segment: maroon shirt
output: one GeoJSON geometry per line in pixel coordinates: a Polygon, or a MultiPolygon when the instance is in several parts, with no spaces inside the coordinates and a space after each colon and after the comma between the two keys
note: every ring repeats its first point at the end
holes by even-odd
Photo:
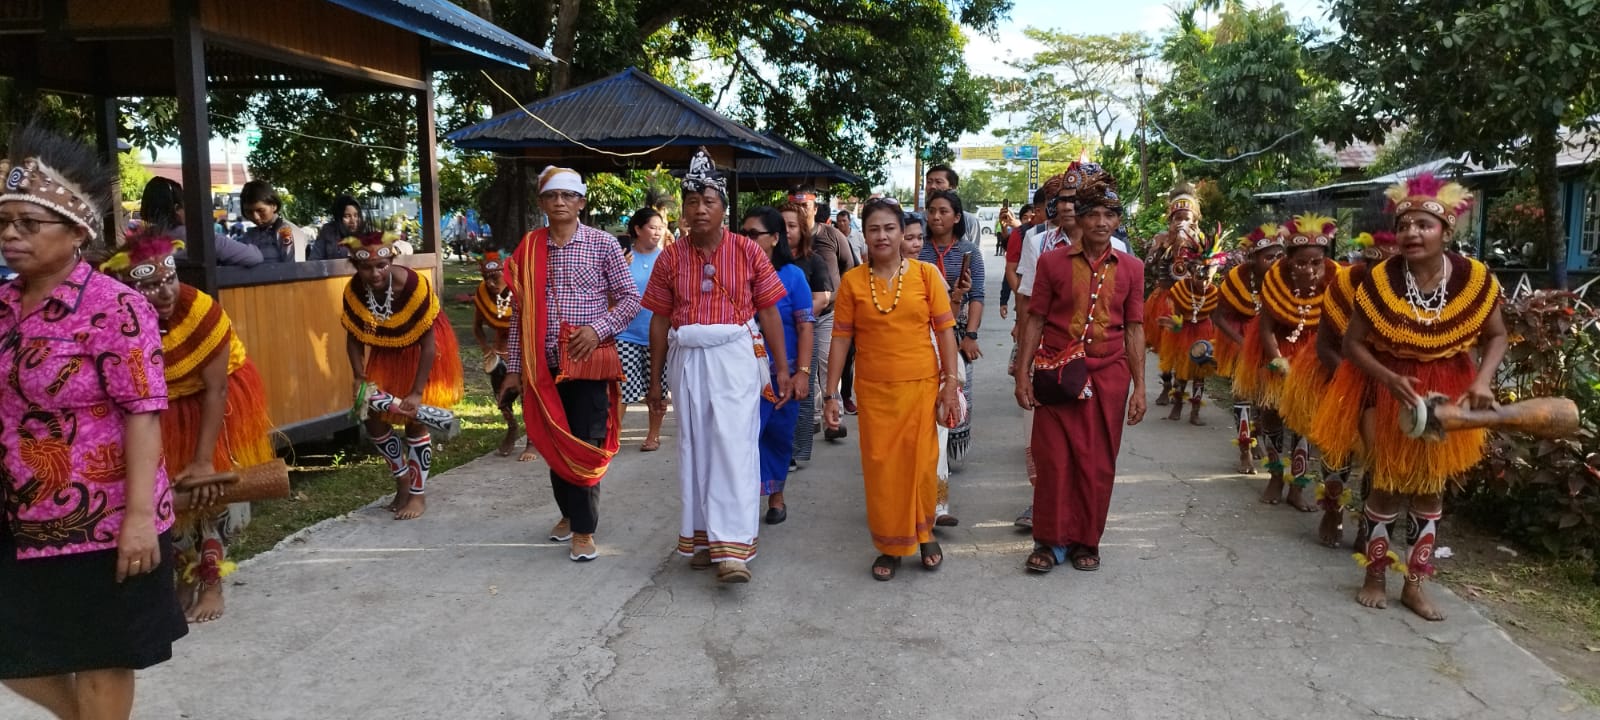
{"type": "Polygon", "coordinates": [[[1142,323],[1144,312],[1143,282],[1144,270],[1142,261],[1131,255],[1108,247],[1103,257],[1094,262],[1085,256],[1082,242],[1040,255],[1028,311],[1044,317],[1042,345],[1052,350],[1063,349],[1084,335],[1085,321],[1093,294],[1093,324],[1084,340],[1089,369],[1095,371],[1125,358],[1124,336],[1127,323],[1142,323]],[[1095,293],[1096,278],[1103,270],[1103,281],[1095,293]]]}

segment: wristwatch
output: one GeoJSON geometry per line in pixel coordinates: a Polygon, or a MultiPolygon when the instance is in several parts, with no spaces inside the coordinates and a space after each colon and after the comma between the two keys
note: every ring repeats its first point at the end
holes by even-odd
{"type": "Polygon", "coordinates": [[[835,400],[839,399],[839,395],[835,394],[824,394],[823,399],[825,402],[831,400],[835,400]]]}
{"type": "Polygon", "coordinates": [[[811,370],[810,366],[799,366],[796,371],[798,373],[810,374],[811,370]]]}
{"type": "Polygon", "coordinates": [[[978,336],[977,332],[973,331],[963,332],[962,335],[963,338],[968,339],[977,340],[978,336]]]}

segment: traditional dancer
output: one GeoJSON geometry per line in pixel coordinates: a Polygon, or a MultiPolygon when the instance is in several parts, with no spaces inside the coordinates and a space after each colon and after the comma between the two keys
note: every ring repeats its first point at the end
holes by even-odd
{"type": "Polygon", "coordinates": [[[1364,513],[1371,530],[1364,553],[1356,555],[1367,575],[1356,600],[1369,608],[1387,607],[1385,570],[1393,568],[1405,577],[1401,603],[1426,620],[1445,619],[1424,593],[1422,583],[1435,572],[1431,562],[1442,511],[1442,493],[1446,482],[1482,460],[1488,436],[1484,429],[1449,432],[1439,442],[1410,438],[1401,431],[1399,415],[1419,406],[1428,393],[1439,393],[1479,410],[1495,406],[1491,382],[1507,348],[1507,328],[1499,309],[1503,299],[1500,283],[1484,264],[1445,250],[1460,218],[1471,206],[1471,194],[1460,185],[1424,173],[1387,190],[1401,254],[1374,267],[1356,293],[1355,309],[1343,342],[1344,357],[1364,372],[1371,384],[1363,394],[1362,434],[1370,460],[1371,494],[1364,500],[1364,513]],[[1409,505],[1411,552],[1403,562],[1391,547],[1392,525],[1404,507],[1409,505]]]}
{"type": "Polygon", "coordinates": [[[1236,398],[1244,398],[1256,408],[1270,477],[1260,501],[1278,505],[1288,483],[1287,504],[1305,513],[1317,509],[1303,497],[1311,479],[1310,464],[1312,451],[1299,432],[1285,422],[1284,398],[1287,374],[1296,362],[1316,363],[1315,339],[1328,279],[1334,275],[1336,264],[1326,256],[1338,227],[1331,218],[1310,214],[1295,216],[1284,232],[1287,255],[1267,272],[1261,285],[1261,311],[1245,330],[1245,343],[1235,369],[1233,389],[1236,398]],[[1291,456],[1286,468],[1284,454],[1291,456]]]}
{"type": "MultiPolygon", "coordinates": [[[[490,386],[498,392],[507,373],[506,361],[513,311],[513,294],[505,281],[504,262],[499,252],[490,250],[478,258],[481,280],[474,294],[474,310],[473,333],[484,359],[484,368],[489,375],[490,386]]],[[[506,423],[506,433],[497,450],[497,456],[506,457],[514,451],[520,428],[516,419],[514,403],[502,403],[499,408],[506,423]]]]}
{"type": "Polygon", "coordinates": [[[727,207],[726,181],[703,148],[696,153],[682,182],[683,211],[690,224],[689,236],[662,251],[643,298],[643,306],[655,313],[650,331],[652,367],[647,401],[658,407],[665,404],[660,377],[663,363],[667,364],[679,421],[679,470],[683,501],[678,549],[696,570],[718,565],[717,581],[742,584],[752,579],[747,563],[756,556],[760,514],[759,452],[760,404],[764,392],[771,392],[776,406],[790,402],[790,372],[778,304],[786,289],[758,244],[727,230],[723,222],[727,207]],[[771,366],[764,360],[770,347],[771,366]],[[778,386],[767,387],[774,375],[778,386]]]}
{"type": "Polygon", "coordinates": [[[1178,281],[1172,267],[1180,252],[1187,249],[1197,253],[1200,249],[1196,227],[1201,217],[1200,205],[1192,185],[1182,183],[1171,189],[1167,210],[1167,229],[1157,234],[1152,240],[1147,265],[1155,273],[1156,283],[1146,300],[1144,322],[1147,346],[1158,355],[1162,386],[1155,404],[1161,406],[1173,400],[1172,394],[1176,357],[1169,358],[1162,350],[1167,329],[1161,320],[1174,316],[1175,312],[1169,291],[1178,281]]]}
{"type": "MultiPolygon", "coordinates": [[[[160,417],[166,466],[174,470],[173,483],[270,462],[275,456],[270,438],[273,426],[266,413],[264,383],[225,313],[212,297],[178,281],[175,254],[184,244],[154,231],[129,237],[117,253],[100,265],[101,271],[119,278],[150,301],[159,318],[169,405],[160,417]]],[[[187,510],[178,514],[174,544],[179,554],[178,581],[179,599],[190,622],[209,622],[223,616],[224,602],[221,580],[235,569],[226,559],[227,535],[240,529],[248,517],[248,505],[223,506],[225,490],[223,485],[207,485],[194,491],[187,510]]]]}
{"type": "MultiPolygon", "coordinates": [[[[1371,267],[1398,253],[1397,241],[1391,231],[1358,234],[1354,242],[1357,251],[1352,265],[1341,268],[1330,283],[1324,299],[1322,319],[1316,338],[1317,363],[1314,372],[1303,372],[1304,362],[1291,367],[1290,397],[1305,397],[1306,390],[1295,385],[1312,384],[1317,401],[1305,434],[1321,455],[1323,478],[1315,497],[1324,514],[1319,529],[1319,539],[1325,546],[1336,547],[1342,542],[1343,516],[1346,509],[1357,510],[1348,484],[1352,467],[1351,457],[1359,443],[1359,422],[1367,379],[1358,367],[1343,361],[1342,342],[1353,312],[1356,289],[1363,284],[1371,267]]],[[[1366,543],[1364,520],[1357,534],[1358,551],[1366,543]]],[[[1364,488],[1359,496],[1364,497],[1368,492],[1364,488]]]]}
{"type": "Polygon", "coordinates": [[[343,241],[356,272],[343,292],[341,323],[347,331],[347,355],[359,394],[369,386],[403,399],[394,412],[374,415],[365,421],[365,430],[395,478],[396,494],[388,507],[399,520],[416,519],[426,511],[425,491],[432,464],[432,439],[426,427],[414,417],[420,404],[449,409],[461,400],[463,393],[463,374],[456,336],[426,275],[392,262],[398,257],[395,234],[370,233],[343,241]],[[404,425],[404,441],[395,435],[394,424],[404,425]]]}
{"type": "Polygon", "coordinates": [[[1173,382],[1170,389],[1172,409],[1166,419],[1174,421],[1181,419],[1187,387],[1190,406],[1190,424],[1204,427],[1200,412],[1203,401],[1205,379],[1216,373],[1215,351],[1196,354],[1196,347],[1214,347],[1215,328],[1211,317],[1220,303],[1221,290],[1212,280],[1207,261],[1196,248],[1185,246],[1177,249],[1170,263],[1170,275],[1173,283],[1164,300],[1172,315],[1161,319],[1168,326],[1163,334],[1159,355],[1162,368],[1171,368],[1173,382]]]}
{"type": "MultiPolygon", "coordinates": [[[[1216,334],[1214,344],[1219,375],[1232,379],[1236,377],[1245,340],[1245,328],[1261,311],[1260,290],[1263,276],[1284,256],[1282,228],[1269,222],[1253,230],[1241,243],[1241,248],[1246,254],[1246,260],[1228,271],[1220,285],[1221,299],[1213,317],[1216,334]]],[[[1237,473],[1253,475],[1256,471],[1253,460],[1259,429],[1250,402],[1236,393],[1234,397],[1233,414],[1237,430],[1235,442],[1239,449],[1237,473]]]]}

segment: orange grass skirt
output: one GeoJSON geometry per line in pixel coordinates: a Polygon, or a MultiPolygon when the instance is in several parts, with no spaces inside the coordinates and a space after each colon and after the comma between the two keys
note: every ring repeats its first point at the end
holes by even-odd
{"type": "MultiPolygon", "coordinates": [[[[1315,409],[1309,429],[1305,433],[1309,440],[1318,447],[1326,465],[1337,468],[1350,464],[1353,455],[1362,445],[1360,434],[1360,421],[1363,408],[1370,404],[1374,385],[1371,379],[1351,362],[1345,361],[1332,373],[1329,381],[1320,392],[1322,399],[1315,409]]],[[[1387,393],[1386,389],[1377,390],[1387,393]]]]}
{"type": "MultiPolygon", "coordinates": [[[[220,472],[263,464],[276,457],[271,439],[274,426],[266,412],[265,390],[262,378],[253,362],[246,359],[243,365],[228,375],[226,409],[222,431],[217,438],[213,459],[213,470],[220,472]]],[[[204,392],[169,400],[168,408],[160,416],[163,450],[168,473],[174,475],[188,466],[195,457],[200,429],[204,392]]]]}
{"type": "Polygon", "coordinates": [[[1314,335],[1308,340],[1304,338],[1298,343],[1294,354],[1289,356],[1290,370],[1284,381],[1279,406],[1280,413],[1286,425],[1297,434],[1308,437],[1317,409],[1325,400],[1327,386],[1331,379],[1332,374],[1319,359],[1316,346],[1316,339],[1314,335]]]}
{"type": "MultiPolygon", "coordinates": [[[[1483,429],[1448,432],[1442,441],[1434,442],[1406,437],[1399,424],[1399,403],[1387,389],[1373,383],[1370,407],[1376,412],[1374,437],[1370,451],[1372,486],[1375,490],[1408,495],[1432,495],[1441,493],[1449,481],[1456,478],[1482,460],[1488,441],[1488,432],[1483,429]]],[[[1454,401],[1470,387],[1477,371],[1476,363],[1464,352],[1447,359],[1426,362],[1397,358],[1380,353],[1376,356],[1390,371],[1420,379],[1421,393],[1442,393],[1454,401]]]]}
{"type": "MultiPolygon", "coordinates": [[[[422,404],[448,409],[459,403],[464,395],[463,368],[457,338],[446,314],[440,311],[432,325],[435,344],[435,357],[422,398],[422,404]]],[[[421,342],[408,347],[397,349],[370,347],[366,365],[366,378],[385,392],[401,397],[408,395],[413,384],[421,354],[421,342]]],[[[381,419],[392,424],[405,423],[407,418],[391,414],[382,414],[381,419]]]]}
{"type": "MultiPolygon", "coordinates": [[[[1281,402],[1286,376],[1268,369],[1265,349],[1259,337],[1259,318],[1250,321],[1244,328],[1245,345],[1240,352],[1234,371],[1232,394],[1236,400],[1249,402],[1257,406],[1277,409],[1281,402]]],[[[1304,346],[1315,346],[1315,330],[1307,327],[1296,342],[1291,342],[1286,339],[1279,340],[1278,347],[1284,357],[1291,358],[1304,346]]]]}
{"type": "Polygon", "coordinates": [[[1204,318],[1198,322],[1186,323],[1175,332],[1170,331],[1165,333],[1160,351],[1160,363],[1162,370],[1173,372],[1177,380],[1185,382],[1204,379],[1216,373],[1218,365],[1214,363],[1203,365],[1196,363],[1190,354],[1190,348],[1197,342],[1204,340],[1211,340],[1214,333],[1214,326],[1209,318],[1204,318]]]}
{"type": "MultiPolygon", "coordinates": [[[[1161,319],[1170,317],[1173,313],[1173,307],[1167,290],[1158,285],[1147,297],[1145,301],[1143,323],[1146,335],[1146,344],[1148,349],[1159,353],[1163,339],[1168,332],[1159,322],[1161,319]]],[[[1163,364],[1161,368],[1164,373],[1171,370],[1163,364]]]]}
{"type": "Polygon", "coordinates": [[[1238,360],[1241,350],[1240,345],[1221,332],[1216,332],[1213,341],[1217,363],[1216,375],[1232,379],[1236,373],[1238,360]]]}

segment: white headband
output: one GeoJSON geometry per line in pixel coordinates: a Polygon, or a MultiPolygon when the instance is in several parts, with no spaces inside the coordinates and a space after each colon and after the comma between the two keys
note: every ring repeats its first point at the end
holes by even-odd
{"type": "Polygon", "coordinates": [[[575,171],[568,169],[549,166],[541,174],[542,180],[539,190],[541,194],[548,191],[570,191],[586,197],[586,187],[581,176],[575,171]]]}

